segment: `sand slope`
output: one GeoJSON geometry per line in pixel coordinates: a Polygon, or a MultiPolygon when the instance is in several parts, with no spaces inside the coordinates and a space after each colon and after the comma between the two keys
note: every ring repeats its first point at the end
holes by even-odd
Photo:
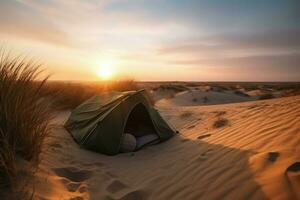
{"type": "Polygon", "coordinates": [[[253,96],[245,96],[236,94],[232,91],[224,91],[220,92],[216,91],[211,91],[191,90],[190,90],[178,93],[173,97],[168,97],[168,93],[165,92],[166,96],[165,98],[162,98],[163,95],[159,94],[160,98],[157,102],[157,104],[168,104],[165,106],[172,106],[170,105],[177,106],[187,106],[208,105],[212,105],[230,103],[243,102],[248,101],[252,101],[257,99],[257,97],[253,96]]]}
{"type": "MultiPolygon", "coordinates": [[[[73,141],[69,134],[61,127],[55,129],[48,149],[43,155],[43,159],[36,182],[36,196],[42,199],[124,199],[255,199],[300,199],[300,96],[263,101],[257,101],[242,103],[211,106],[179,106],[166,102],[157,105],[163,116],[181,132],[170,140],[161,144],[147,147],[139,152],[123,154],[111,157],[95,153],[79,148],[73,141]],[[214,128],[213,124],[218,119],[227,119],[228,123],[220,128],[214,128]]],[[[63,113],[56,118],[58,124],[62,124],[69,114],[63,113]]]]}

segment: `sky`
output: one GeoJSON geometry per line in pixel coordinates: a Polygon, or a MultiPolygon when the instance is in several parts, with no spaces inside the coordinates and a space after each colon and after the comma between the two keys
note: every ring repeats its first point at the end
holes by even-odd
{"type": "Polygon", "coordinates": [[[246,1],[234,0],[129,0],[0,0],[0,47],[19,55],[24,55],[34,59],[43,64],[46,73],[51,74],[51,80],[86,80],[91,81],[100,79],[99,74],[103,68],[112,68],[112,72],[115,79],[130,78],[140,81],[300,81],[300,0],[250,0],[246,1]]]}

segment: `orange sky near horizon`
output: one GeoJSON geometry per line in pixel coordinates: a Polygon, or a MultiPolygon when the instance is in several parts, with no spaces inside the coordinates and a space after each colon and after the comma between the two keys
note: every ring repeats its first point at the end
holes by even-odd
{"type": "Polygon", "coordinates": [[[193,0],[185,2],[176,1],[101,0],[86,1],[82,0],[67,1],[51,0],[36,1],[32,0],[2,0],[0,4],[0,43],[3,49],[11,51],[16,55],[24,55],[39,61],[51,76],[51,80],[79,80],[92,81],[102,79],[134,79],[140,81],[300,81],[300,26],[296,23],[300,17],[297,12],[298,2],[294,1],[284,3],[276,1],[272,4],[264,2],[241,3],[231,0],[226,3],[220,3],[213,1],[197,1],[193,0]]]}

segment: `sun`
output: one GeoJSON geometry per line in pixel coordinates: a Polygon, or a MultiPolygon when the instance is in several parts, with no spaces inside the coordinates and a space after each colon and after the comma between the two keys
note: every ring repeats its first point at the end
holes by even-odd
{"type": "Polygon", "coordinates": [[[100,63],[98,69],[97,68],[97,73],[98,77],[104,80],[106,80],[110,79],[113,75],[113,66],[111,61],[107,61],[100,63]]]}

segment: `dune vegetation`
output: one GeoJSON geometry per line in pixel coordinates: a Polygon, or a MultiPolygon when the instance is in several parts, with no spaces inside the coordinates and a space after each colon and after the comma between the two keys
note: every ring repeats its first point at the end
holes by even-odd
{"type": "Polygon", "coordinates": [[[12,57],[3,51],[0,60],[0,144],[0,184],[2,188],[5,187],[11,190],[17,190],[22,184],[20,180],[18,180],[18,167],[17,163],[22,160],[29,164],[33,168],[37,166],[39,162],[39,157],[42,148],[49,133],[49,123],[52,116],[49,103],[41,94],[47,80],[47,76],[40,80],[37,79],[41,73],[40,66],[34,62],[25,58],[17,57],[12,57]]]}

